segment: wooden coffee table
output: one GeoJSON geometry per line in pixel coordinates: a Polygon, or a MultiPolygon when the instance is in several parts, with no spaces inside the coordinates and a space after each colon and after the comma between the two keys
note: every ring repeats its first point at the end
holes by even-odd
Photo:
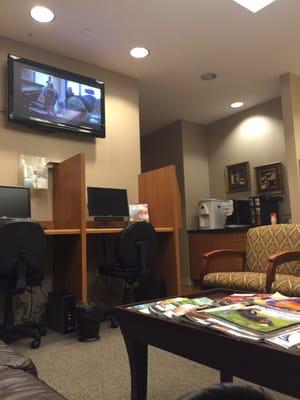
{"type": "MultiPolygon", "coordinates": [[[[115,308],[127,349],[131,371],[131,400],[146,400],[147,394],[147,380],[148,344],[202,364],[220,371],[221,382],[231,382],[234,376],[266,387],[300,399],[300,380],[298,374],[300,366],[300,354],[264,343],[251,342],[246,340],[229,336],[205,327],[199,327],[159,318],[154,315],[143,314],[123,306],[115,308]]],[[[203,296],[214,297],[225,296],[234,292],[228,290],[214,289],[183,297],[199,297],[203,296]]]]}

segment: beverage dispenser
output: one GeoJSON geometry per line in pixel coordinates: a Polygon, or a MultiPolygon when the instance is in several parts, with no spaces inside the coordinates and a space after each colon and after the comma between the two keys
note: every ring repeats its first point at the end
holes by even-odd
{"type": "Polygon", "coordinates": [[[198,205],[199,209],[199,227],[201,228],[214,229],[219,228],[223,228],[225,224],[225,217],[222,211],[221,206],[224,200],[212,199],[205,199],[199,201],[198,205]]]}

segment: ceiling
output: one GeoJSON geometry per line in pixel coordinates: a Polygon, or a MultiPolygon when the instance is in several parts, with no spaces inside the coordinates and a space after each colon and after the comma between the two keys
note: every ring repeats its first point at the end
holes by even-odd
{"type": "Polygon", "coordinates": [[[57,15],[51,24],[38,24],[29,17],[29,9],[37,3],[31,0],[1,0],[0,11],[0,35],[21,41],[56,53],[65,55],[139,79],[141,130],[146,133],[180,119],[206,124],[237,112],[229,108],[229,103],[241,99],[248,108],[278,96],[280,92],[279,76],[287,71],[300,75],[300,0],[278,0],[258,13],[253,14],[231,0],[41,0],[37,4],[50,7],[57,15]],[[133,59],[128,52],[134,46],[146,46],[152,54],[145,59],[133,59]],[[201,81],[201,74],[210,71],[216,72],[218,77],[215,81],[201,81]],[[92,30],[92,34],[85,34],[85,29],[92,30]]]}

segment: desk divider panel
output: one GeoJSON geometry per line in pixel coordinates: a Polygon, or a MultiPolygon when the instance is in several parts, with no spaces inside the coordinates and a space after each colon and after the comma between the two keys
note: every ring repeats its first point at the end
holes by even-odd
{"type": "Polygon", "coordinates": [[[159,235],[159,253],[151,269],[154,278],[165,280],[167,288],[167,295],[177,295],[180,291],[180,263],[179,240],[179,232],[182,227],[181,218],[181,204],[180,193],[176,175],[176,170],[174,164],[166,167],[154,170],[140,174],[138,178],[139,188],[139,203],[148,203],[150,220],[153,225],[157,227],[174,227],[174,232],[159,235]]]}
{"type": "Polygon", "coordinates": [[[53,225],[54,229],[79,229],[78,235],[67,236],[54,236],[54,277],[53,282],[54,290],[67,290],[71,292],[75,295],[77,301],[82,300],[87,301],[87,277],[86,254],[86,195],[85,172],[85,159],[83,154],[78,154],[60,163],[54,165],[53,172],[53,225]]]}
{"type": "MultiPolygon", "coordinates": [[[[48,229],[48,234],[53,242],[53,289],[59,291],[68,291],[74,294],[77,301],[87,301],[88,288],[87,275],[87,233],[93,236],[97,234],[108,236],[116,234],[117,229],[97,229],[93,228],[87,229],[86,212],[86,197],[85,160],[83,154],[79,154],[53,166],[53,223],[45,223],[48,229]]],[[[138,178],[139,186],[139,203],[148,203],[151,223],[157,228],[167,228],[158,234],[159,242],[159,253],[152,269],[152,277],[166,281],[167,295],[177,295],[180,291],[180,265],[179,242],[179,232],[181,228],[181,209],[180,194],[176,176],[175,166],[170,166],[152,171],[140,174],[138,178]]]]}

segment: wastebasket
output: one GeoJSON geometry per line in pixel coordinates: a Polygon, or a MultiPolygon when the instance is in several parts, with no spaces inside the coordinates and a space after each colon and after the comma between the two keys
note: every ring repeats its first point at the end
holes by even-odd
{"type": "Polygon", "coordinates": [[[100,332],[100,323],[103,317],[103,304],[85,303],[80,303],[76,305],[76,310],[77,328],[79,336],[79,341],[86,342],[96,341],[100,339],[99,330],[100,332]]]}

